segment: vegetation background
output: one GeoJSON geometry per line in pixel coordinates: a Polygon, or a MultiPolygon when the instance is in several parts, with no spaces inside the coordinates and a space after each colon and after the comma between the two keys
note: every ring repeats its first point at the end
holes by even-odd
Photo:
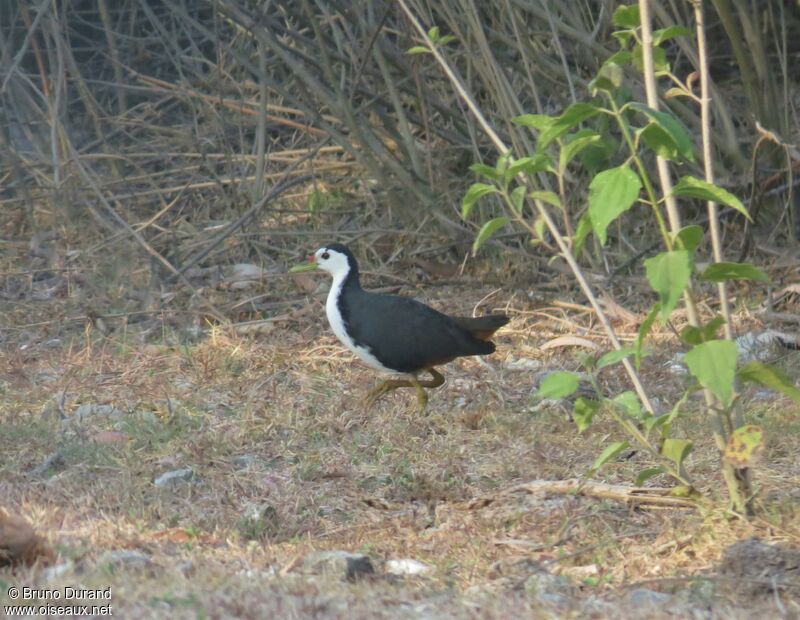
{"type": "MultiPolygon", "coordinates": [[[[470,249],[480,224],[503,207],[487,197],[466,222],[459,214],[475,161],[495,165],[494,148],[431,55],[413,50],[422,43],[399,2],[196,0],[10,0],[0,4],[0,396],[0,506],[24,514],[48,535],[66,569],[53,576],[36,571],[0,574],[0,582],[72,584],[77,577],[112,585],[127,613],[252,615],[284,608],[286,615],[336,617],[346,604],[366,615],[380,600],[390,618],[428,604],[432,614],[490,617],[525,608],[560,615],[633,613],[630,590],[650,592],[648,613],[682,605],[723,616],[797,612],[797,583],[784,577],[795,556],[767,556],[777,573],[755,562],[755,546],[730,560],[730,545],[751,536],[797,545],[797,409],[774,395],[749,410],[768,438],[757,481],[768,508],[754,522],[726,521],[724,514],[638,511],[610,500],[537,500],[504,491],[527,480],[576,478],[588,470],[609,427],[578,436],[564,413],[530,404],[537,372],[578,366],[575,350],[538,345],[567,332],[606,346],[564,264],[521,228],[506,227],[473,256],[470,249]],[[400,394],[369,415],[355,410],[370,378],[341,353],[323,325],[321,280],[286,269],[329,240],[347,242],[363,260],[374,287],[423,297],[443,310],[502,309],[515,317],[494,367],[465,361],[428,420],[408,416],[400,394]],[[345,549],[385,560],[412,557],[432,567],[429,575],[354,587],[291,578],[318,549],[345,549]],[[165,491],[154,479],[188,468],[186,484],[165,491]],[[122,551],[139,554],[139,568],[126,563],[122,551]]],[[[717,183],[742,199],[756,223],[748,228],[738,216],[723,219],[723,240],[729,261],[745,257],[769,271],[773,285],[742,284],[735,289],[736,331],[796,328],[800,74],[800,3],[792,0],[712,0],[704,6],[712,87],[713,149],[717,183]]],[[[489,122],[516,154],[535,152],[535,134],[511,121],[524,113],[557,115],[570,104],[591,99],[589,82],[620,47],[611,18],[618,4],[603,0],[405,1],[425,27],[438,27],[439,48],[489,122]]],[[[580,258],[623,337],[631,337],[651,300],[641,261],[654,252],[659,235],[639,204],[611,227],[606,248],[588,242],[580,258]]],[[[559,222],[568,230],[584,211],[590,178],[621,159],[612,140],[589,147],[568,171],[570,187],[559,222]]],[[[652,336],[661,356],[643,371],[655,394],[669,401],[681,383],[662,365],[680,345],[668,325],[652,336]]],[[[664,59],[689,90],[696,89],[697,49],[689,36],[664,44],[664,59]]],[[[650,0],[655,29],[694,24],[693,4],[682,0],[650,0]]],[[[661,81],[662,103],[699,139],[699,108],[661,81]]],[[[692,463],[716,488],[716,449],[698,443],[692,463]]],[[[612,463],[606,481],[630,481],[635,453],[612,463]]],[[[641,79],[633,69],[625,75],[630,98],[644,100],[641,79]]],[[[702,205],[685,204],[685,223],[706,224],[702,205]]],[[[622,374],[606,373],[602,384],[616,393],[626,388],[622,374]]]]}

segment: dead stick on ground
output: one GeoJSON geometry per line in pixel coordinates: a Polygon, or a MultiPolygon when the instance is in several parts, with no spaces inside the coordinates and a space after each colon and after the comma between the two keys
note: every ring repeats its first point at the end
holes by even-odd
{"type": "Polygon", "coordinates": [[[697,508],[697,502],[687,498],[669,495],[672,489],[662,488],[634,487],[573,479],[566,480],[537,480],[513,486],[497,495],[474,499],[467,503],[467,508],[481,508],[492,504],[502,497],[521,492],[539,495],[574,495],[604,499],[609,499],[635,505],[645,505],[680,508],[697,508]]]}

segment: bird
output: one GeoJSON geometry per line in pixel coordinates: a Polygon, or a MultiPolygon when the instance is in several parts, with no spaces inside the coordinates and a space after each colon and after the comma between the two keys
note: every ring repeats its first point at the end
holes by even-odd
{"type": "Polygon", "coordinates": [[[491,339],[495,332],[510,321],[505,314],[492,314],[480,317],[460,317],[446,315],[412,298],[368,292],[361,287],[358,262],[352,252],[342,243],[330,243],[320,248],[310,257],[308,266],[293,269],[301,271],[318,268],[332,275],[332,284],[326,300],[326,315],[332,331],[343,344],[367,365],[384,373],[404,377],[385,380],[369,393],[366,400],[367,409],[381,397],[395,388],[415,387],[420,412],[426,409],[428,398],[424,388],[437,388],[445,383],[445,377],[435,368],[460,357],[489,355],[497,350],[491,339]],[[421,373],[428,373],[431,379],[419,380],[421,373]]]}

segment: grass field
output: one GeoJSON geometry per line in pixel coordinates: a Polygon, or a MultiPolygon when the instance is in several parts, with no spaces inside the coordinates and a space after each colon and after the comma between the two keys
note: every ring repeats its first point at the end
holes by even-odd
{"type": "MultiPolygon", "coordinates": [[[[564,617],[796,617],[799,579],[789,554],[777,592],[769,587],[770,571],[748,572],[749,559],[723,557],[732,543],[753,537],[783,547],[796,546],[800,537],[800,463],[797,458],[798,411],[789,401],[767,392],[745,393],[747,418],[765,427],[767,446],[755,475],[760,491],[761,513],[749,523],[727,515],[711,435],[695,431],[705,423],[694,414],[680,421],[679,429],[707,439],[695,448],[689,464],[704,492],[719,499],[714,510],[656,509],[571,494],[535,494],[510,490],[524,482],[582,477],[616,428],[605,419],[578,436],[564,406],[537,403],[531,398],[539,372],[578,366],[573,348],[539,351],[539,345],[563,329],[563,320],[548,321],[522,307],[498,337],[498,353],[486,360],[466,359],[447,366],[448,384],[432,393],[427,413],[419,415],[413,390],[398,390],[365,412],[363,397],[378,378],[333,340],[317,300],[309,309],[256,335],[241,336],[219,327],[200,334],[165,327],[142,343],[133,330],[102,333],[88,323],[56,335],[33,327],[8,333],[0,358],[0,505],[26,518],[59,553],[53,567],[10,567],[0,572],[5,599],[10,586],[110,588],[115,617],[447,618],[564,617]],[[328,570],[314,564],[314,553],[328,549],[368,555],[374,573],[350,582],[335,561],[328,570]],[[422,574],[398,574],[395,560],[415,560],[422,574]],[[160,475],[180,470],[173,484],[155,484],[160,475]]],[[[670,346],[660,346],[643,370],[651,395],[671,403],[686,380],[664,369],[670,346]]],[[[597,474],[595,480],[627,484],[648,463],[644,454],[630,451],[597,474]]],[[[428,301],[438,306],[469,305],[489,292],[443,287],[428,301]]],[[[610,368],[602,379],[613,394],[625,388],[623,373],[610,368]]]]}

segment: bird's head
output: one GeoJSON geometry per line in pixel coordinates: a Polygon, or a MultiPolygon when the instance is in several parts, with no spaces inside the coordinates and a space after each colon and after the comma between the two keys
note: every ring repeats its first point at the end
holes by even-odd
{"type": "Polygon", "coordinates": [[[291,268],[291,272],[307,271],[319,268],[329,273],[335,278],[338,276],[342,277],[349,273],[358,271],[358,267],[356,259],[347,247],[341,244],[336,243],[332,243],[318,249],[313,255],[309,256],[309,262],[305,265],[299,266],[291,268]]]}

